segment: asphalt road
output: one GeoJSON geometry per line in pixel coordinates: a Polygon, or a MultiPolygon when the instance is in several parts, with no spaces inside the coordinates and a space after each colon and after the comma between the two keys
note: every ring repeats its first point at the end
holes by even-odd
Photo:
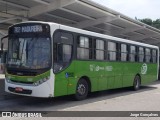
{"type": "MultiPolygon", "coordinates": [[[[145,86],[144,86],[138,91],[133,91],[129,88],[117,89],[113,90],[109,90],[101,92],[92,93],[88,98],[88,99],[81,101],[74,101],[72,97],[73,96],[67,96],[55,98],[46,98],[46,99],[30,97],[21,96],[5,93],[3,89],[4,89],[3,85],[4,83],[2,79],[0,82],[1,87],[0,88],[0,111],[160,111],[160,81],[157,81],[149,85],[145,86]]],[[[52,114],[49,112],[45,114],[47,115],[45,116],[52,114]]]]}

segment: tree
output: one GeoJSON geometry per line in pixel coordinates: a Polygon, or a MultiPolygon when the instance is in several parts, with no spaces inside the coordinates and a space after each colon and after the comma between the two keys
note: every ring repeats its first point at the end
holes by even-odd
{"type": "Polygon", "coordinates": [[[160,19],[156,19],[158,20],[153,21],[153,27],[160,29],[160,19]]]}
{"type": "Polygon", "coordinates": [[[146,19],[140,19],[138,20],[146,24],[156,28],[159,29],[160,29],[160,19],[157,19],[153,21],[153,20],[149,18],[144,18],[146,19]]]}
{"type": "Polygon", "coordinates": [[[153,24],[153,23],[152,19],[148,18],[144,18],[146,19],[141,19],[140,21],[148,25],[152,26],[153,24]]]}

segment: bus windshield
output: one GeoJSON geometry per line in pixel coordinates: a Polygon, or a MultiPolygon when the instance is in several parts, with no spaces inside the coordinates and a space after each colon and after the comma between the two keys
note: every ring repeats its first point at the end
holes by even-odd
{"type": "Polygon", "coordinates": [[[51,52],[50,54],[51,46],[51,41],[49,37],[29,37],[25,38],[21,37],[10,37],[9,40],[9,44],[8,59],[7,66],[10,68],[14,68],[31,69],[42,69],[47,68],[51,66],[51,52]]]}

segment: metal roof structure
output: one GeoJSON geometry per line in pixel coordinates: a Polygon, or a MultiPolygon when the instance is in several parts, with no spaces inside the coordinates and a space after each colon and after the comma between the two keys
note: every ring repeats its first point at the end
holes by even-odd
{"type": "Polygon", "coordinates": [[[40,21],[45,21],[58,23],[87,30],[100,33],[118,37],[132,40],[155,45],[160,46],[160,30],[157,29],[140,22],[136,20],[130,18],[120,13],[103,6],[89,0],[13,0],[0,0],[0,34],[5,34],[9,26],[15,23],[29,20],[40,21]]]}

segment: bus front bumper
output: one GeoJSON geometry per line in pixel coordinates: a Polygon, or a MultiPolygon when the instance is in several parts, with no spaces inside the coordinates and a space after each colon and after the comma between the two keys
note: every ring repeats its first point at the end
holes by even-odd
{"type": "Polygon", "coordinates": [[[51,91],[51,87],[49,83],[47,81],[42,84],[41,84],[37,86],[33,86],[21,85],[17,84],[9,83],[5,80],[5,91],[9,93],[20,95],[27,96],[40,97],[44,98],[53,97],[53,91],[51,91]]]}

